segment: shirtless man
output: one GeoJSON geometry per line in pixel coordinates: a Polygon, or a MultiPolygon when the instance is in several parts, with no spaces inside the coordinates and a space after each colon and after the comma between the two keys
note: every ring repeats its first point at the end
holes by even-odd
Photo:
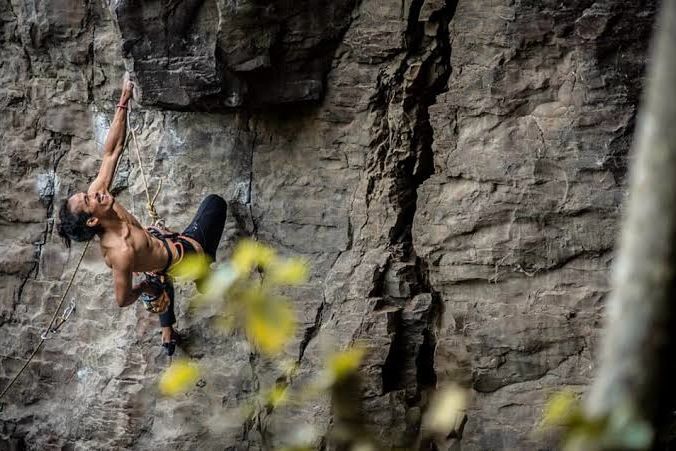
{"type": "MultiPolygon", "coordinates": [[[[103,157],[99,173],[86,192],[77,193],[64,201],[59,212],[60,223],[56,227],[68,248],[72,241],[87,241],[97,236],[105,263],[113,270],[115,298],[119,308],[133,304],[144,293],[158,297],[158,288],[147,279],[132,287],[132,273],[138,272],[166,274],[172,264],[179,261],[186,252],[204,252],[213,259],[220,241],[226,216],[227,203],[219,196],[210,195],[202,203],[193,221],[182,234],[171,233],[155,228],[145,229],[109,192],[117,163],[123,151],[126,131],[126,111],[128,102],[133,96],[133,83],[126,81],[109,131],[103,149],[103,157]]],[[[173,307],[173,288],[170,284],[165,287],[170,300],[169,307],[160,316],[163,347],[168,355],[173,355],[178,337],[172,327],[175,322],[173,307]]]]}

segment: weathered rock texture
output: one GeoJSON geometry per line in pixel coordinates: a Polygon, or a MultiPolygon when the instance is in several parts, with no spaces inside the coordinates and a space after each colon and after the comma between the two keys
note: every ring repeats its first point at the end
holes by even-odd
{"type": "Polygon", "coordinates": [[[324,78],[331,65],[333,53],[350,21],[355,0],[291,1],[247,0],[243,1],[209,0],[166,1],[129,0],[109,2],[120,31],[123,54],[131,59],[133,70],[142,89],[142,101],[147,104],[184,109],[217,109],[246,105],[252,106],[314,100],[318,100],[324,92],[324,78]]]}
{"type": "MultiPolygon", "coordinates": [[[[363,399],[370,426],[385,446],[417,446],[421,417],[431,388],[454,380],[472,389],[473,399],[463,431],[454,431],[440,449],[536,449],[532,432],[548,394],[565,386],[581,391],[593,374],[597,336],[624,188],[624,176],[655,3],[612,0],[566,2],[431,0],[295,1],[49,1],[0,0],[0,128],[1,132],[0,255],[0,388],[4,387],[36,345],[79,256],[80,245],[68,253],[58,241],[53,226],[58,202],[93,179],[124,67],[135,71],[144,105],[132,112],[152,186],[164,179],[158,208],[175,229],[187,224],[202,197],[211,191],[225,196],[231,207],[220,258],[226,258],[236,236],[253,235],[286,253],[308,257],[314,270],[310,283],[294,292],[301,328],[287,355],[299,361],[298,385],[318,371],[326,342],[338,347],[359,340],[370,350],[363,368],[363,399]]],[[[275,381],[280,371],[252,352],[240,335],[222,336],[209,327],[212,314],[179,308],[179,329],[190,336],[183,352],[206,367],[202,382],[186,395],[172,401],[158,397],[154,383],[167,362],[160,354],[157,320],[140,309],[114,307],[110,274],[95,247],[87,255],[72,295],[78,312],[45,347],[8,396],[0,413],[0,442],[4,448],[62,449],[255,449],[278,445],[305,424],[317,428],[316,447],[331,445],[325,438],[331,424],[330,399],[275,410],[258,425],[225,421],[226,413],[275,381]]],[[[136,164],[125,157],[115,184],[120,201],[145,220],[143,189],[136,164]]]]}

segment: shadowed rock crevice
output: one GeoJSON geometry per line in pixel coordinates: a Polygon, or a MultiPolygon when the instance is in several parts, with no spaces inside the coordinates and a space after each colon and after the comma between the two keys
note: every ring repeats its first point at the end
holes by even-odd
{"type": "Polygon", "coordinates": [[[390,347],[382,369],[382,380],[383,394],[405,388],[405,368],[407,353],[405,338],[404,334],[401,309],[388,315],[388,329],[394,329],[389,332],[392,336],[390,347]]]}
{"type": "Polygon", "coordinates": [[[299,351],[298,362],[301,362],[306,349],[311,340],[313,340],[317,335],[322,322],[322,317],[326,303],[325,299],[323,299],[322,302],[316,312],[314,322],[309,328],[305,329],[304,334],[299,346],[300,350],[299,351]]]}
{"type": "MultiPolygon", "coordinates": [[[[407,45],[406,53],[398,62],[398,67],[389,75],[382,75],[371,107],[376,116],[371,146],[374,150],[367,163],[366,172],[369,178],[366,190],[366,204],[369,209],[368,217],[381,221],[383,217],[382,208],[394,210],[395,216],[385,223],[382,233],[388,239],[383,243],[388,253],[387,263],[374,274],[375,283],[369,295],[379,297],[375,307],[387,317],[389,348],[382,367],[382,402],[374,399],[368,409],[373,414],[377,408],[386,409],[385,404],[397,401],[405,412],[413,408],[411,415],[418,415],[427,402],[422,392],[435,386],[437,378],[434,368],[434,349],[440,311],[440,299],[429,282],[425,262],[417,256],[413,246],[412,229],[417,203],[417,189],[434,173],[433,132],[429,119],[429,108],[446,88],[451,73],[448,25],[452,19],[457,1],[436,2],[437,9],[429,10],[429,5],[422,1],[413,1],[410,7],[405,41],[407,45]],[[426,17],[421,16],[424,5],[426,17]]],[[[410,446],[419,426],[419,420],[405,426],[394,426],[392,434],[400,427],[406,432],[402,435],[393,435],[391,442],[395,446],[405,436],[410,446]]]]}
{"type": "Polygon", "coordinates": [[[410,9],[406,41],[410,46],[392,76],[383,75],[372,102],[373,111],[378,114],[371,144],[375,151],[368,161],[366,170],[370,177],[366,194],[367,206],[373,199],[384,197],[394,204],[397,217],[388,234],[390,245],[399,245],[403,253],[410,252],[407,248],[412,241],[411,228],[416,209],[417,188],[434,173],[434,162],[432,150],[433,132],[429,120],[429,107],[434,103],[437,96],[444,91],[451,72],[448,26],[457,5],[455,1],[448,0],[437,10],[430,13],[428,18],[422,21],[419,17],[424,1],[413,1],[410,9]],[[435,30],[434,34],[430,33],[430,28],[435,30]]]}
{"type": "MultiPolygon", "coordinates": [[[[438,328],[438,321],[441,313],[437,311],[441,302],[437,301],[433,303],[433,309],[428,314],[427,322],[428,326],[423,333],[423,341],[420,346],[416,360],[416,381],[418,386],[422,389],[431,388],[435,388],[437,381],[437,375],[434,366],[434,354],[436,343],[436,332],[438,328]]],[[[438,296],[433,293],[433,299],[438,296]]]]}

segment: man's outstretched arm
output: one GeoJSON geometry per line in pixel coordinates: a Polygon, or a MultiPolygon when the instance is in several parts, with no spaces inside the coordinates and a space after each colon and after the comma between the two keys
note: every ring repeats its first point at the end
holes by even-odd
{"type": "Polygon", "coordinates": [[[119,307],[125,307],[135,303],[139,296],[146,291],[151,291],[151,289],[145,281],[142,282],[136,286],[132,288],[132,260],[123,256],[119,256],[113,260],[113,270],[114,286],[116,302],[119,307]]]}
{"type": "Polygon", "coordinates": [[[102,163],[97,176],[88,189],[88,193],[103,192],[107,192],[111,184],[116,167],[123,150],[127,124],[126,107],[129,101],[133,96],[133,83],[129,81],[125,81],[120,99],[115,114],[114,118],[106,138],[103,148],[103,154],[102,163]]]}

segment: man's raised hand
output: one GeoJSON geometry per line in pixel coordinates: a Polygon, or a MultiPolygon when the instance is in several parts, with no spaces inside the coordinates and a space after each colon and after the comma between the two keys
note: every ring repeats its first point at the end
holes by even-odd
{"type": "Polygon", "coordinates": [[[122,91],[118,106],[126,106],[129,100],[133,98],[134,82],[130,81],[128,76],[125,76],[124,83],[123,81],[122,91]]]}

